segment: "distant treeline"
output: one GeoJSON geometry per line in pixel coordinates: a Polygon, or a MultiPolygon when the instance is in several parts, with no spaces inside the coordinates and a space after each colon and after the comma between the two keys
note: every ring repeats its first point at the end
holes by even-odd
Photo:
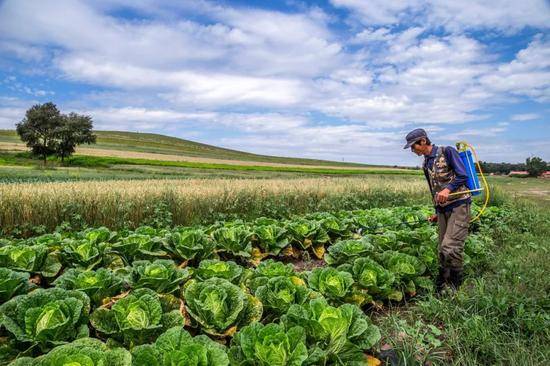
{"type": "Polygon", "coordinates": [[[527,167],[525,163],[496,163],[480,161],[480,166],[484,173],[508,174],[512,171],[526,171],[527,167]]]}

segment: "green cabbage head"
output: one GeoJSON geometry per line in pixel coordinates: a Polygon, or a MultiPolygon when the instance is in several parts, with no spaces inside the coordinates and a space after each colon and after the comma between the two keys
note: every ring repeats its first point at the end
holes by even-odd
{"type": "Polygon", "coordinates": [[[133,362],[133,366],[160,366],[171,365],[194,366],[225,366],[230,365],[226,351],[226,347],[212,340],[204,335],[193,337],[182,327],[173,327],[158,337],[154,344],[138,346],[132,350],[133,362]]]}
{"type": "Polygon", "coordinates": [[[293,327],[287,330],[281,325],[273,323],[265,325],[255,322],[246,326],[233,337],[229,353],[231,365],[245,366],[249,365],[268,366],[299,366],[303,365],[308,356],[305,331],[302,327],[298,326],[293,327]]]}
{"type": "Polygon", "coordinates": [[[204,281],[191,280],[187,283],[184,293],[186,308],[191,317],[201,326],[203,331],[215,335],[228,335],[233,333],[238,327],[243,326],[260,319],[263,311],[261,302],[253,296],[244,292],[241,288],[224,279],[216,278],[211,278],[204,281]]]}

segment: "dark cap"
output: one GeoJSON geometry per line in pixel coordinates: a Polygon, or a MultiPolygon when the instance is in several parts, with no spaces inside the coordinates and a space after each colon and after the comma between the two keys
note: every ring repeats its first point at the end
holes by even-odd
{"type": "Polygon", "coordinates": [[[416,142],[422,138],[427,138],[427,134],[425,130],[420,128],[418,128],[413,130],[406,135],[406,139],[407,143],[404,147],[404,149],[408,149],[409,148],[416,142]]]}

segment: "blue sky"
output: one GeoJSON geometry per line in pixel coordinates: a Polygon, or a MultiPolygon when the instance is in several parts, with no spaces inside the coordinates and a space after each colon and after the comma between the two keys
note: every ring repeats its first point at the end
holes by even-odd
{"type": "Polygon", "coordinates": [[[0,1],[0,128],[13,128],[32,104],[54,101],[64,113],[72,111],[92,115],[96,129],[155,132],[231,148],[265,154],[387,164],[419,165],[421,159],[402,149],[406,132],[417,127],[425,128],[435,143],[448,145],[463,138],[477,146],[482,160],[519,162],[534,154],[550,161],[550,2],[543,0],[450,0],[202,1],[108,0],[85,1],[65,0],[0,1]]]}

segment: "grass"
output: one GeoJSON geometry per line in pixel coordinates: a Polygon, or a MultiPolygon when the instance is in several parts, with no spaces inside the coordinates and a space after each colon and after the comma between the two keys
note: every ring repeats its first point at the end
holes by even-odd
{"type": "Polygon", "coordinates": [[[504,205],[511,213],[504,221],[492,228],[495,239],[492,256],[481,271],[474,271],[459,291],[439,298],[429,295],[411,303],[406,307],[394,308],[376,318],[376,322],[381,326],[384,336],[384,349],[390,348],[403,365],[547,365],[550,360],[550,310],[548,273],[550,273],[550,213],[544,208],[529,201],[504,199],[504,205]]]}
{"type": "MultiPolygon", "coordinates": [[[[95,131],[97,138],[97,143],[94,145],[87,145],[83,147],[94,149],[106,149],[123,151],[185,156],[199,158],[234,160],[245,162],[258,162],[282,164],[326,166],[349,167],[369,167],[364,164],[338,162],[315,159],[280,157],[261,155],[223,148],[182,139],[157,134],[113,131],[95,131]]],[[[22,143],[14,130],[0,130],[0,143],[22,143]]]]}

